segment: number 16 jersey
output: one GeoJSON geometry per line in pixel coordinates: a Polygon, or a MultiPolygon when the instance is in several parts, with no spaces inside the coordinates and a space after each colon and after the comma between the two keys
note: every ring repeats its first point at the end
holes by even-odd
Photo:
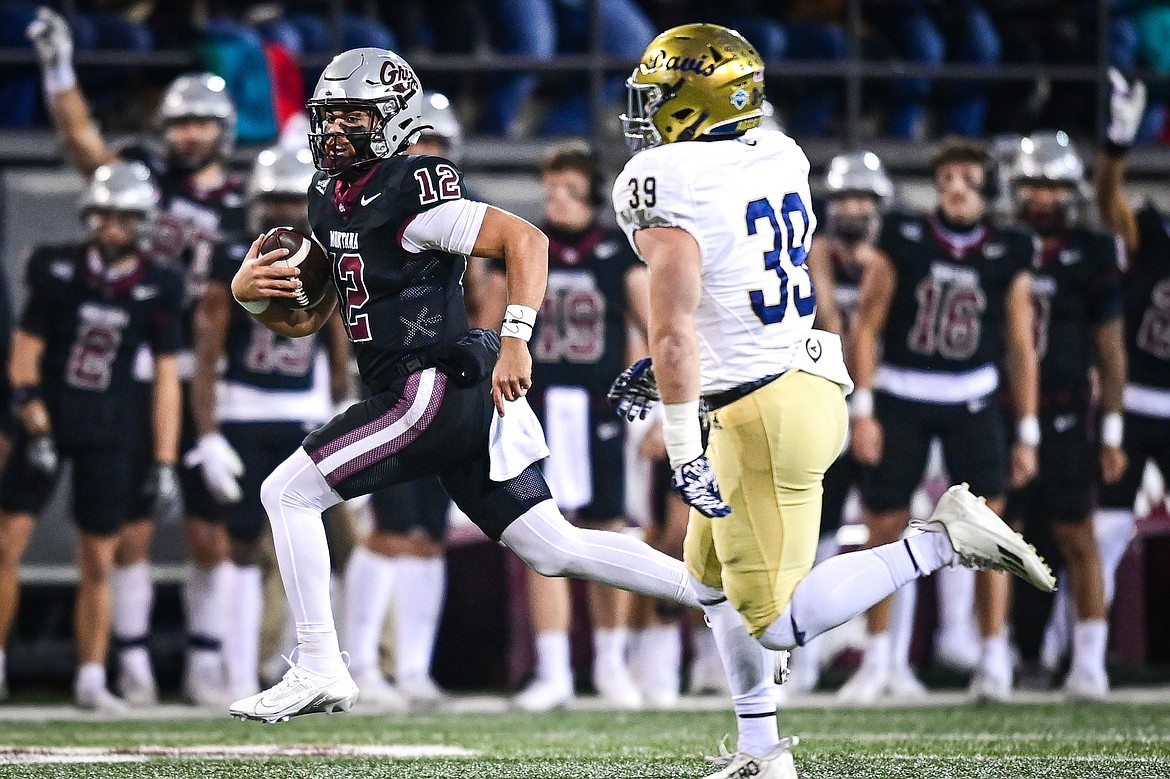
{"type": "Polygon", "coordinates": [[[636,252],[635,233],[643,228],[674,227],[686,230],[698,243],[702,260],[702,294],[694,317],[700,346],[701,390],[704,394],[721,391],[796,367],[804,351],[809,351],[806,369],[836,381],[844,373],[838,350],[822,356],[820,344],[809,346],[815,309],[815,295],[806,260],[816,222],[812,212],[808,181],[809,163],[801,148],[789,137],[777,131],[752,130],[735,140],[675,142],[641,151],[629,161],[614,185],[613,197],[617,220],[636,252]]]}

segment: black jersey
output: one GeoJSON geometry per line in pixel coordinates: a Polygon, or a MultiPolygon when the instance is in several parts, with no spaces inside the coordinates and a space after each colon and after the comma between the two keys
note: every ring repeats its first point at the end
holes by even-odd
{"type": "MultiPolygon", "coordinates": [[[[549,272],[545,296],[530,343],[533,365],[533,388],[539,390],[551,385],[577,386],[602,397],[616,376],[624,369],[627,361],[627,334],[625,317],[628,306],[625,283],[627,272],[640,262],[619,232],[595,224],[581,231],[570,232],[543,225],[549,240],[549,272]]],[[[502,259],[491,263],[498,272],[506,271],[502,259]]]]}
{"type": "MultiPolygon", "coordinates": [[[[225,347],[226,363],[223,373],[223,379],[265,389],[288,391],[303,391],[311,388],[313,380],[313,368],[319,342],[317,334],[299,339],[278,335],[263,325],[240,306],[232,304],[225,347]]],[[[211,270],[211,279],[229,286],[250,246],[248,242],[221,243],[215,253],[211,270]]]]}
{"type": "Polygon", "coordinates": [[[402,234],[413,217],[440,204],[463,198],[462,176],[454,164],[438,157],[403,155],[379,162],[358,180],[343,189],[342,182],[318,172],[309,191],[309,216],[313,232],[329,252],[344,325],[355,349],[360,374],[366,385],[377,384],[394,365],[454,340],[468,329],[461,280],[467,262],[464,256],[432,250],[413,253],[401,247],[402,234]]]}
{"type": "Polygon", "coordinates": [[[157,355],[174,354],[182,345],[180,310],[182,279],[173,269],[143,258],[132,267],[112,277],[88,245],[72,245],[39,248],[29,259],[26,274],[28,297],[18,327],[45,342],[41,363],[42,389],[52,417],[66,408],[75,415],[89,413],[96,429],[103,421],[117,423],[116,414],[140,395],[134,387],[132,372],[134,355],[145,344],[157,355]]]}
{"type": "Polygon", "coordinates": [[[1120,283],[1121,257],[1119,242],[1111,235],[1083,228],[1072,228],[1045,242],[1033,273],[1032,293],[1037,354],[1040,361],[1040,385],[1044,391],[1070,391],[1081,393],[1087,388],[1088,373],[1095,351],[1094,333],[1098,325],[1122,315],[1123,306],[1120,283]]]}
{"type": "Polygon", "coordinates": [[[1124,285],[1129,377],[1130,383],[1163,389],[1170,389],[1170,219],[1149,203],[1137,213],[1140,246],[1125,274],[1124,285]]]}
{"type": "Polygon", "coordinates": [[[218,187],[205,190],[195,189],[187,173],[171,169],[163,156],[143,143],[125,149],[120,153],[124,159],[141,161],[149,168],[160,193],[160,213],[152,223],[148,235],[147,252],[152,258],[181,268],[185,275],[184,307],[190,313],[202,293],[210,272],[214,249],[225,237],[243,234],[246,226],[244,184],[240,177],[229,173],[218,187]]]}
{"type": "Polygon", "coordinates": [[[955,234],[944,227],[934,215],[923,216],[896,214],[885,217],[877,246],[888,255],[896,268],[897,282],[883,334],[883,363],[894,366],[925,371],[962,372],[997,363],[1001,352],[1005,296],[1015,276],[1030,269],[1039,244],[1031,233],[1020,228],[998,226],[985,221],[966,234],[955,234]]]}

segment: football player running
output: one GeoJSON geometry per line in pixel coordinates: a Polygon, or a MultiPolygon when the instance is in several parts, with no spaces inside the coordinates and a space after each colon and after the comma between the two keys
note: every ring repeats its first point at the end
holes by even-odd
{"type": "Polygon", "coordinates": [[[1106,607],[1100,559],[1090,519],[1097,464],[1105,485],[1117,483],[1125,469],[1121,417],[1122,395],[1126,374],[1121,276],[1125,250],[1117,237],[1079,225],[1077,219],[1084,165],[1065,133],[1036,133],[1022,139],[1007,176],[1021,220],[1037,232],[1044,244],[1039,263],[1033,270],[1032,292],[1040,373],[1040,420],[1043,431],[1037,477],[1023,489],[1010,495],[1007,509],[1012,519],[1050,523],[1070,580],[1075,616],[1071,667],[1064,689],[1073,699],[1102,699],[1108,691],[1105,657],[1107,638],[1106,607]],[[1095,365],[1100,379],[1100,454],[1094,458],[1089,371],[1095,365]]]}
{"type": "MultiPolygon", "coordinates": [[[[150,256],[175,265],[186,273],[184,300],[186,347],[180,361],[180,376],[185,383],[191,379],[194,362],[190,350],[193,309],[205,286],[214,246],[223,234],[238,234],[245,229],[243,181],[229,172],[225,163],[235,143],[236,111],[222,78],[206,73],[180,76],[165,89],[156,117],[158,136],[121,150],[112,148],[100,134],[74,73],[72,33],[64,17],[44,6],[26,32],[37,51],[50,118],[74,165],[87,177],[99,166],[121,159],[138,159],[150,168],[162,199],[145,248],[150,256]]],[[[229,571],[222,530],[214,519],[219,508],[195,468],[179,466],[178,473],[187,510],[185,529],[192,564],[184,588],[189,642],[184,687],[187,698],[196,703],[219,704],[223,699],[223,677],[220,644],[224,631],[222,600],[229,571]]],[[[146,647],[153,596],[148,557],[153,528],[148,506],[142,505],[123,532],[113,582],[116,603],[114,631],[119,647],[119,683],[125,695],[145,702],[154,696],[153,679],[146,647]]],[[[197,442],[189,392],[184,392],[181,450],[187,452],[197,442]]],[[[149,364],[138,375],[149,376],[149,364]]]]}
{"type": "Polygon", "coordinates": [[[311,146],[319,171],[309,192],[310,225],[327,247],[335,283],[310,310],[291,309],[278,301],[298,295],[297,271],[273,266],[285,250],[260,254],[258,238],[231,284],[236,299],[277,334],[300,338],[319,330],[338,307],[356,352],[360,376],[371,395],[310,435],[263,483],[260,496],[271,521],[281,575],[296,624],[299,650],[292,668],[275,687],[231,705],[233,716],[273,722],[299,715],[350,709],[358,694],[339,647],[330,606],[329,559],[320,512],[337,502],[409,480],[436,474],[453,501],[491,538],[502,542],[543,575],[579,577],[690,605],[697,603],[682,564],[623,534],[576,529],[559,514],[536,462],[548,454],[539,426],[524,397],[532,382],[528,344],[546,283],[548,242],[539,229],[508,213],[465,198],[459,168],[444,158],[408,155],[402,152],[421,130],[421,86],[411,66],[391,51],[366,47],[342,53],[326,67],[310,100],[311,146]],[[494,331],[468,330],[460,281],[467,255],[504,259],[508,299],[501,339],[494,331]]]}
{"type": "MultiPolygon", "coordinates": [[[[305,433],[330,418],[334,401],[349,396],[349,348],[339,320],[331,318],[323,338],[291,339],[274,334],[231,301],[230,284],[252,241],[244,236],[219,245],[214,255],[208,285],[194,312],[196,365],[191,390],[198,441],[185,459],[198,466],[209,491],[222,506],[223,531],[231,551],[230,597],[223,603],[228,628],[222,640],[228,686],[234,697],[245,697],[258,691],[259,646],[263,608],[262,544],[265,516],[259,497],[260,481],[300,444],[305,433]],[[318,358],[327,348],[332,382],[324,381],[325,372],[318,358]]],[[[307,190],[315,171],[308,147],[297,150],[274,148],[259,152],[248,183],[249,228],[254,232],[286,224],[307,232],[307,190]]]]}
{"type": "Polygon", "coordinates": [[[797,738],[778,736],[772,669],[760,647],[786,651],[843,622],[917,578],[954,563],[1012,569],[1039,587],[1052,588],[1052,574],[1020,538],[962,486],[950,489],[919,534],[900,542],[834,557],[812,568],[819,534],[822,478],[844,444],[847,426],[845,395],[852,387],[836,335],[812,329],[816,301],[805,262],[815,222],[810,209],[807,158],[793,140],[782,133],[759,130],[764,89],[763,60],[740,34],[717,25],[691,24],[669,30],[653,40],[628,82],[628,113],[621,118],[634,155],[615,184],[613,197],[619,223],[650,270],[650,346],[655,384],[645,375],[652,363],[640,360],[624,372],[614,388],[621,412],[636,413],[658,395],[664,404],[664,432],[675,488],[693,508],[684,551],[686,565],[724,658],[739,726],[738,748],[715,759],[725,765],[710,777],[796,778],[791,749],[797,738]],[[710,439],[705,453],[699,413],[701,396],[710,410],[710,439]]]}
{"type": "MultiPolygon", "coordinates": [[[[910,497],[922,478],[932,439],[939,439],[950,478],[967,483],[997,511],[1002,511],[1009,465],[995,394],[1000,384],[998,364],[1004,362],[1019,429],[1010,457],[1010,486],[1020,487],[1034,476],[1041,427],[1036,416],[1038,380],[1030,289],[1031,270],[1039,248],[1038,239],[1027,229],[999,226],[987,216],[984,192],[989,160],[982,146],[965,140],[942,142],[931,161],[939,206],[926,215],[894,214],[885,217],[874,255],[863,274],[859,314],[852,344],[854,375],[859,388],[851,400],[853,454],[868,467],[863,476],[863,501],[871,546],[895,541],[908,526],[910,497]]],[[[970,688],[974,698],[1001,700],[1009,697],[1013,679],[1007,632],[1008,582],[1002,574],[984,571],[976,579],[976,599],[982,643],[980,660],[970,688]]],[[[862,665],[840,693],[854,701],[873,701],[887,691],[892,675],[889,603],[881,603],[868,613],[869,640],[862,665]]]]}
{"type": "Polygon", "coordinates": [[[77,559],[79,579],[74,616],[78,661],[73,700],[84,709],[124,711],[126,707],[106,686],[106,663],[113,612],[111,581],[120,530],[142,493],[157,514],[177,520],[183,509],[174,470],[178,452],[181,395],[176,356],[182,344],[180,310],[182,279],[176,272],[147,258],[138,247],[159,199],[148,170],[137,162],[116,162],[97,168],[82,197],[80,213],[89,234],[84,243],[41,247],[32,253],[27,268],[28,298],[15,332],[9,369],[14,406],[20,425],[16,445],[0,478],[0,647],[6,646],[19,598],[19,563],[35,525],[35,518],[52,497],[60,474],[59,458],[73,461],[73,515],[80,531],[77,559]],[[145,344],[154,353],[153,397],[144,398],[133,377],[135,354],[145,344]],[[139,425],[150,440],[154,468],[144,486],[133,465],[139,425]]]}
{"type": "MultiPolygon", "coordinates": [[[[1170,220],[1167,213],[1148,200],[1135,212],[1122,187],[1127,153],[1137,132],[1146,102],[1146,87],[1141,82],[1129,83],[1116,70],[1110,72],[1112,87],[1107,143],[1098,157],[1094,182],[1101,219],[1122,236],[1130,257],[1123,278],[1125,337],[1129,378],[1123,392],[1123,450],[1127,461],[1120,480],[1101,489],[1100,504],[1093,521],[1102,562],[1106,603],[1112,602],[1117,568],[1132,538],[1135,524],[1134,503],[1148,461],[1152,461],[1170,485],[1170,220]]],[[[1116,434],[1117,420],[1106,420],[1113,430],[1102,429],[1102,436],[1116,434]]]]}

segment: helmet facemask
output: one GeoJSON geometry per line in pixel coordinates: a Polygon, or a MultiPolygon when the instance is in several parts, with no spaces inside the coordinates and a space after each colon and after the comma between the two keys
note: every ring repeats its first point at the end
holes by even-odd
{"type": "Polygon", "coordinates": [[[652,83],[648,84],[638,83],[635,79],[639,71],[635,70],[634,74],[626,80],[627,96],[627,112],[619,116],[627,146],[632,154],[662,144],[662,137],[654,123],[654,115],[666,99],[660,86],[652,83]]]}
{"type": "Polygon", "coordinates": [[[310,131],[308,135],[310,147],[316,167],[334,177],[342,175],[351,170],[359,169],[398,153],[410,143],[418,133],[417,129],[396,148],[391,150],[387,141],[391,123],[406,107],[404,98],[391,96],[379,103],[364,101],[310,101],[310,131]],[[327,149],[329,140],[339,134],[328,130],[327,113],[340,110],[359,110],[368,113],[371,118],[371,127],[367,129],[356,125],[340,124],[341,133],[353,148],[353,155],[338,154],[327,149]]]}

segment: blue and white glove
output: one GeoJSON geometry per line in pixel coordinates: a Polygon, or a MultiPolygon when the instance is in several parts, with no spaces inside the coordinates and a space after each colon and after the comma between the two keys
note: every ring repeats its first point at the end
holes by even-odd
{"type": "Polygon", "coordinates": [[[660,399],[656,382],[651,357],[640,359],[624,370],[614,381],[607,393],[607,400],[614,408],[617,415],[631,422],[637,419],[645,419],[649,412],[660,399]]]}
{"type": "Polygon", "coordinates": [[[727,516],[731,513],[731,509],[722,499],[713,469],[705,454],[674,469],[671,480],[671,487],[686,503],[704,515],[711,518],[727,516]]]}
{"type": "Polygon", "coordinates": [[[1121,150],[1131,147],[1139,129],[1146,105],[1147,97],[1146,85],[1140,81],[1129,82],[1117,68],[1109,68],[1108,75],[1111,85],[1109,116],[1109,123],[1107,127],[1107,136],[1111,144],[1121,150]]]}

